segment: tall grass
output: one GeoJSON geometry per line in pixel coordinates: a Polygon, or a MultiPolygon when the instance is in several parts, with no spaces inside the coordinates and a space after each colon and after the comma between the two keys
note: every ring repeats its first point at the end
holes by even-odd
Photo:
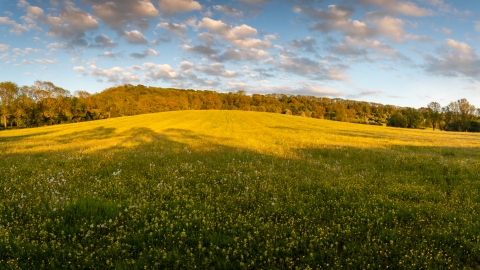
{"type": "Polygon", "coordinates": [[[158,268],[246,269],[389,268],[480,268],[480,163],[478,134],[399,129],[320,120],[275,114],[233,111],[181,111],[120,118],[84,123],[0,132],[0,268],[15,269],[61,268],[116,269],[158,268]]]}

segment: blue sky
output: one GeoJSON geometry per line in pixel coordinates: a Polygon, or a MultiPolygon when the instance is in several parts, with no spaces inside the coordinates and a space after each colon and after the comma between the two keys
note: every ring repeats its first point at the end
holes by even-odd
{"type": "Polygon", "coordinates": [[[422,107],[435,100],[443,106],[464,97],[480,108],[480,8],[477,1],[417,0],[348,0],[338,1],[316,0],[237,0],[233,1],[169,0],[0,0],[0,81],[13,81],[20,85],[32,85],[35,80],[49,81],[72,92],[82,89],[91,93],[99,92],[109,87],[128,83],[188,89],[208,89],[222,92],[273,93],[298,94],[369,101],[401,106],[422,107]]]}

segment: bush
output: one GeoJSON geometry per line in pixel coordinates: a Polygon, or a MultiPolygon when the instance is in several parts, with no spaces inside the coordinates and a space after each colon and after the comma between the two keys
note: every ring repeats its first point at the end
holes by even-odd
{"type": "Polygon", "coordinates": [[[400,113],[395,113],[391,115],[387,122],[387,126],[395,127],[399,127],[406,128],[408,125],[408,121],[406,117],[400,113]]]}

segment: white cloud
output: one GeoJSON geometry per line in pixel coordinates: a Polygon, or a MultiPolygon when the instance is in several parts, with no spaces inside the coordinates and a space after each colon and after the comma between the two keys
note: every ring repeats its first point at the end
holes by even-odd
{"type": "Polygon", "coordinates": [[[217,50],[213,49],[209,46],[201,45],[191,46],[187,45],[183,45],[180,47],[184,50],[192,53],[204,55],[210,58],[214,58],[220,52],[217,50]]]}
{"type": "Polygon", "coordinates": [[[264,38],[271,40],[278,40],[280,39],[279,35],[275,34],[269,34],[264,36],[266,37],[264,38]]]}
{"type": "Polygon", "coordinates": [[[183,39],[187,39],[186,34],[188,29],[186,25],[184,24],[168,23],[165,22],[157,24],[157,28],[163,28],[183,39]]]}
{"type": "Polygon", "coordinates": [[[54,42],[47,45],[48,48],[57,48],[61,49],[65,47],[65,45],[57,42],[54,42]]]}
{"type": "Polygon", "coordinates": [[[146,77],[150,79],[155,81],[160,79],[161,80],[168,80],[180,78],[180,75],[176,72],[173,69],[170,65],[166,64],[143,63],[143,67],[148,71],[146,75],[146,77]]]}
{"type": "Polygon", "coordinates": [[[84,62],[84,60],[83,59],[79,57],[74,57],[76,58],[71,58],[71,60],[70,61],[75,63],[76,62],[84,62]]]}
{"type": "Polygon", "coordinates": [[[122,68],[118,67],[114,67],[110,69],[103,69],[98,67],[94,65],[90,65],[88,74],[98,78],[98,80],[103,80],[103,78],[107,78],[108,82],[119,83],[124,83],[122,84],[141,81],[140,80],[139,76],[126,71],[122,68]]]}
{"type": "Polygon", "coordinates": [[[351,2],[368,6],[376,6],[380,7],[389,12],[394,13],[399,13],[405,15],[411,16],[418,17],[428,16],[434,14],[431,10],[419,7],[414,3],[409,1],[393,0],[354,0],[351,2]]]}
{"type": "MultiPolygon", "coordinates": [[[[82,0],[85,2],[93,6],[92,9],[95,16],[101,19],[104,23],[121,32],[121,29],[125,27],[130,23],[138,24],[143,22],[145,23],[144,19],[155,17],[160,13],[149,0],[120,0],[110,1],[88,0],[82,0]]],[[[148,27],[148,25],[144,25],[143,28],[148,27]]]]}
{"type": "Polygon", "coordinates": [[[7,51],[9,49],[9,45],[4,44],[0,44],[0,51],[7,51]]]}
{"type": "Polygon", "coordinates": [[[159,0],[159,4],[161,12],[170,13],[183,13],[192,11],[197,10],[201,10],[202,6],[196,1],[190,0],[159,0]]]}
{"type": "Polygon", "coordinates": [[[75,36],[84,34],[87,31],[98,29],[99,25],[97,21],[89,14],[83,10],[78,8],[70,7],[65,8],[62,12],[59,17],[51,16],[45,16],[42,9],[37,7],[28,7],[29,13],[28,18],[37,18],[37,20],[46,21],[52,26],[47,33],[50,36],[58,38],[69,39],[75,36]]]}
{"type": "Polygon", "coordinates": [[[267,3],[272,1],[274,0],[241,0],[242,3],[254,5],[258,5],[267,3]]]}
{"type": "Polygon", "coordinates": [[[300,89],[299,87],[297,91],[303,92],[301,93],[305,95],[321,96],[338,97],[344,95],[345,93],[336,89],[319,87],[317,86],[305,83],[302,83],[300,89]]]}
{"type": "Polygon", "coordinates": [[[23,49],[18,48],[14,48],[13,50],[12,48],[12,52],[18,55],[24,56],[31,53],[39,53],[41,51],[40,49],[26,48],[22,50],[23,49]]]}
{"type": "Polygon", "coordinates": [[[75,66],[74,65],[73,70],[81,72],[85,72],[85,68],[82,66],[75,66]]]}
{"type": "Polygon", "coordinates": [[[241,11],[229,6],[226,6],[216,5],[212,7],[217,11],[221,12],[225,14],[237,17],[242,16],[242,12],[241,11]]]}
{"type": "Polygon", "coordinates": [[[35,62],[40,63],[49,64],[53,64],[57,63],[57,59],[35,59],[35,62]]]}
{"type": "Polygon", "coordinates": [[[472,47],[465,43],[451,39],[446,39],[444,47],[439,50],[439,56],[436,57],[428,55],[424,58],[426,62],[424,66],[425,70],[431,74],[449,77],[463,77],[480,81],[480,58],[472,48],[472,47]]]}
{"type": "Polygon", "coordinates": [[[479,32],[480,32],[480,22],[476,22],[475,25],[475,30],[479,32]]]}
{"type": "Polygon", "coordinates": [[[298,6],[294,7],[294,11],[307,16],[316,21],[311,27],[311,29],[325,33],[333,31],[339,31],[344,33],[347,35],[357,37],[373,37],[376,33],[375,29],[368,26],[363,22],[356,20],[352,20],[351,17],[355,11],[353,8],[336,5],[330,5],[327,11],[310,7],[304,7],[298,6]]]}
{"type": "Polygon", "coordinates": [[[103,55],[103,57],[108,58],[116,58],[116,54],[113,52],[104,52],[103,55]]]}
{"type": "Polygon", "coordinates": [[[312,52],[312,53],[316,52],[316,49],[315,48],[317,43],[316,39],[308,36],[304,39],[298,40],[293,40],[290,42],[288,42],[288,45],[294,49],[297,50],[302,50],[308,52],[312,52]]]}
{"type": "Polygon", "coordinates": [[[27,1],[25,0],[18,0],[17,6],[20,7],[24,7],[29,5],[27,1]]]}
{"type": "Polygon", "coordinates": [[[117,44],[113,41],[106,35],[104,34],[103,34],[96,36],[94,39],[95,44],[90,44],[90,47],[99,48],[106,48],[115,47],[117,44]]]}
{"type": "Polygon", "coordinates": [[[133,44],[144,44],[148,43],[148,41],[146,37],[140,32],[136,30],[131,30],[133,31],[125,31],[124,34],[125,38],[126,38],[128,43],[133,44]]]}
{"type": "Polygon", "coordinates": [[[10,31],[10,33],[18,35],[20,35],[25,31],[29,31],[31,28],[29,26],[21,25],[7,17],[0,17],[0,24],[6,24],[11,26],[10,31]]]}
{"type": "Polygon", "coordinates": [[[160,55],[160,53],[152,49],[147,49],[142,53],[131,53],[130,56],[131,59],[144,59],[148,57],[149,56],[156,56],[160,55]]]}
{"type": "Polygon", "coordinates": [[[371,22],[377,25],[377,30],[386,37],[392,41],[397,43],[401,43],[407,40],[424,41],[428,42],[434,40],[430,37],[426,36],[418,36],[407,33],[404,29],[405,21],[401,19],[389,16],[378,17],[374,15],[371,19],[371,22]]]}
{"type": "Polygon", "coordinates": [[[237,87],[241,85],[236,85],[237,89],[248,89],[249,92],[266,93],[272,93],[292,95],[300,95],[322,97],[340,97],[345,96],[344,92],[334,88],[326,87],[318,83],[314,84],[303,82],[298,82],[295,87],[287,85],[275,85],[265,84],[258,87],[253,86],[246,84],[242,87],[237,87]]]}
{"type": "Polygon", "coordinates": [[[308,58],[295,56],[287,54],[280,54],[280,61],[273,60],[269,63],[274,65],[279,70],[287,73],[294,74],[305,77],[315,80],[326,80],[347,81],[348,77],[346,73],[346,66],[337,66],[328,62],[324,60],[318,62],[308,58]]]}
{"type": "Polygon", "coordinates": [[[203,18],[201,22],[197,26],[198,29],[206,28],[207,29],[218,38],[237,46],[247,48],[270,48],[272,45],[269,40],[263,40],[252,38],[250,37],[257,34],[257,30],[250,26],[243,24],[239,26],[232,27],[226,24],[220,20],[215,20],[208,18],[203,18]]]}
{"type": "Polygon", "coordinates": [[[369,40],[346,37],[345,40],[349,43],[364,47],[365,48],[373,49],[373,50],[391,58],[396,59],[405,59],[405,57],[399,52],[390,46],[386,44],[384,44],[376,40],[369,40]]]}
{"type": "Polygon", "coordinates": [[[446,42],[447,42],[447,46],[453,49],[459,53],[459,56],[463,56],[467,57],[474,58],[476,55],[473,50],[468,44],[451,39],[447,39],[446,42]]]}
{"type": "Polygon", "coordinates": [[[452,30],[448,28],[444,27],[443,26],[442,31],[445,35],[449,35],[449,36],[453,34],[453,30],[452,30]]]}
{"type": "MultiPolygon", "coordinates": [[[[219,63],[212,63],[214,64],[206,65],[200,65],[195,67],[195,71],[196,70],[205,74],[212,75],[212,76],[231,77],[237,76],[237,72],[225,69],[224,65],[223,65],[219,63]]],[[[185,67],[185,63],[183,66],[185,67]]]]}

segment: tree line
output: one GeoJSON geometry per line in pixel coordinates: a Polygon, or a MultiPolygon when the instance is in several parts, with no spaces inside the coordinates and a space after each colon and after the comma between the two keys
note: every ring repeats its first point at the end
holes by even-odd
{"type": "Polygon", "coordinates": [[[73,93],[50,82],[36,80],[32,86],[19,86],[12,82],[0,82],[0,124],[4,129],[11,128],[21,128],[104,119],[117,117],[159,112],[183,110],[239,110],[278,113],[347,122],[410,128],[424,128],[428,127],[451,131],[480,131],[479,117],[480,111],[463,99],[451,103],[445,107],[441,107],[439,103],[432,102],[426,108],[414,109],[368,102],[342,99],[299,95],[273,94],[260,95],[260,94],[247,95],[245,91],[240,90],[235,93],[222,93],[206,90],[182,90],[170,88],[149,87],[142,85],[132,85],[128,84],[109,88],[99,93],[91,94],[85,91],[77,91],[73,93]]]}

